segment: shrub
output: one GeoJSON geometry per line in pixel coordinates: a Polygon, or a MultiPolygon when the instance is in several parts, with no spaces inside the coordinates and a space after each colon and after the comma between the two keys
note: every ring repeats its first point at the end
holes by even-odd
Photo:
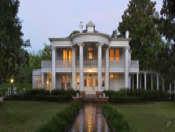
{"type": "Polygon", "coordinates": [[[47,124],[40,127],[36,132],[64,132],[66,128],[70,123],[73,117],[81,105],[79,102],[74,102],[69,105],[71,106],[68,106],[54,117],[52,118],[51,122],[50,122],[47,124]]]}
{"type": "Polygon", "coordinates": [[[117,110],[115,110],[110,106],[106,104],[101,104],[102,107],[106,115],[114,129],[116,131],[130,132],[131,130],[128,123],[124,120],[123,119],[123,115],[120,114],[120,112],[119,114],[117,110]]]}
{"type": "Polygon", "coordinates": [[[51,95],[65,95],[65,90],[61,89],[57,90],[53,90],[51,91],[51,95]]]}

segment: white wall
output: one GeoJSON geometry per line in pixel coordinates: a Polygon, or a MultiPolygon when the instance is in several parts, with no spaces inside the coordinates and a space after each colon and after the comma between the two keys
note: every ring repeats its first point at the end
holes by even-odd
{"type": "MultiPolygon", "coordinates": [[[[119,78],[117,79],[116,80],[114,75],[114,78],[115,79],[109,79],[109,90],[112,90],[119,91],[120,89],[125,87],[125,79],[124,74],[119,74],[119,78]]],[[[115,75],[116,74],[118,73],[113,74],[115,75]]]]}

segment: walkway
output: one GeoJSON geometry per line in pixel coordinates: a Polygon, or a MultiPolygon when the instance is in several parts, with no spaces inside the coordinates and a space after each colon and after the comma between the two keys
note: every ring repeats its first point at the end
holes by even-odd
{"type": "Polygon", "coordinates": [[[83,105],[79,112],[69,131],[70,132],[110,132],[108,125],[105,118],[102,113],[102,111],[99,104],[98,99],[93,95],[86,95],[83,101],[83,105]]]}

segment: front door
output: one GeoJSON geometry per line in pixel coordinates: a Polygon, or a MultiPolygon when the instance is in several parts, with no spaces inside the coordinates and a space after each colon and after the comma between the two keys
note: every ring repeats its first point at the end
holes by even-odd
{"type": "Polygon", "coordinates": [[[86,91],[86,94],[95,94],[94,82],[94,78],[89,78],[88,81],[88,87],[86,91]]]}

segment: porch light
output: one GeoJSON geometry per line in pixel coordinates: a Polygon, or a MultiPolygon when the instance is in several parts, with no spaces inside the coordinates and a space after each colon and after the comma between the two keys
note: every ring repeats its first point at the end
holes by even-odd
{"type": "Polygon", "coordinates": [[[47,85],[49,83],[47,80],[47,85]]]}
{"type": "Polygon", "coordinates": [[[11,83],[13,83],[13,79],[11,79],[11,83]]]}
{"type": "Polygon", "coordinates": [[[89,69],[90,73],[92,70],[91,66],[89,69]]]}

